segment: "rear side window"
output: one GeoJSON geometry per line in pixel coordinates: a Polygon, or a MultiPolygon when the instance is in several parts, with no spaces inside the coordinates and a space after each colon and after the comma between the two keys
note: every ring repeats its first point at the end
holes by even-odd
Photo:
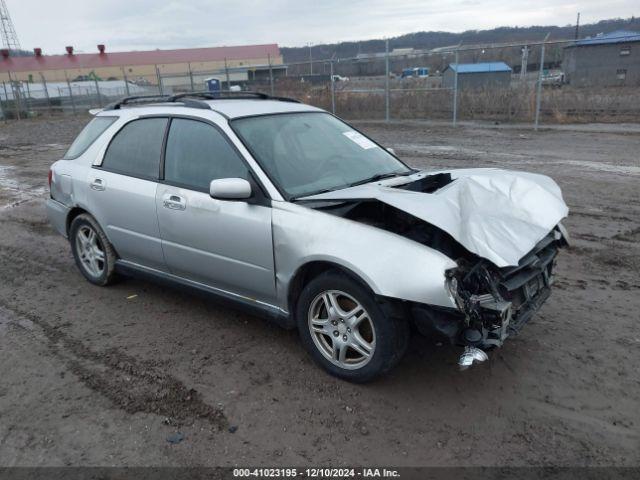
{"type": "Polygon", "coordinates": [[[63,158],[66,159],[74,159],[82,155],[107,128],[116,121],[118,117],[95,117],[89,122],[77,137],[63,158]]]}
{"type": "Polygon", "coordinates": [[[166,147],[164,179],[168,182],[177,184],[185,187],[208,192],[211,180],[223,178],[248,178],[247,168],[238,154],[232,147],[222,133],[212,126],[198,121],[182,119],[173,119],[171,124],[166,147]]]}
{"type": "Polygon", "coordinates": [[[101,166],[110,171],[144,179],[157,180],[158,176],[163,140],[168,118],[147,118],[133,121],[125,125],[114,137],[106,152],[101,166]]]}

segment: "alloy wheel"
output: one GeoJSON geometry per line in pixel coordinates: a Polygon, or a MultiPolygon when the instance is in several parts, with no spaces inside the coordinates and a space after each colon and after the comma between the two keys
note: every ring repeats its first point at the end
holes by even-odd
{"type": "Polygon", "coordinates": [[[93,277],[98,278],[104,273],[105,265],[105,254],[104,249],[98,235],[94,229],[87,225],[82,225],[77,231],[75,240],[78,257],[83,267],[87,273],[93,277]]]}
{"type": "Polygon", "coordinates": [[[308,314],[308,326],[314,343],[324,357],[339,367],[352,370],[361,368],[369,362],[374,354],[376,337],[374,325],[367,311],[357,300],[343,291],[335,290],[329,290],[318,294],[311,303],[308,314]]]}

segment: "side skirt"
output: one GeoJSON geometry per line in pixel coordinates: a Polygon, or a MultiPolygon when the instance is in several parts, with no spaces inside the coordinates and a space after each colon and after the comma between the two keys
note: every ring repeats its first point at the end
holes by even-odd
{"type": "Polygon", "coordinates": [[[234,293],[171,274],[124,260],[118,259],[115,266],[117,272],[124,275],[148,280],[171,287],[177,288],[202,295],[217,302],[270,320],[286,329],[295,329],[295,323],[288,312],[276,306],[234,293]]]}

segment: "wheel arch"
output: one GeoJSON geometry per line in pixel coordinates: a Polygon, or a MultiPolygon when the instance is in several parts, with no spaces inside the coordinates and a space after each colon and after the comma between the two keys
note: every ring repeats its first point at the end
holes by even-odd
{"type": "Polygon", "coordinates": [[[83,208],[78,206],[74,206],[67,214],[66,223],[66,227],[65,225],[66,231],[68,237],[70,233],[70,228],[72,223],[75,218],[82,214],[87,214],[91,215],[90,212],[83,208]]]}
{"type": "Polygon", "coordinates": [[[294,313],[299,295],[307,284],[314,278],[328,271],[333,271],[341,273],[358,283],[366,289],[373,295],[376,295],[371,286],[357,273],[345,266],[335,262],[327,260],[312,260],[298,267],[288,284],[287,299],[287,305],[290,312],[294,313]]]}

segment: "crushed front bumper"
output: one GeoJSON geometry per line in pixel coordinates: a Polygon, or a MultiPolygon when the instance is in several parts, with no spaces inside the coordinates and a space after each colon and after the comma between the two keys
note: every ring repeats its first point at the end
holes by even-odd
{"type": "MultiPolygon", "coordinates": [[[[517,333],[534,315],[549,297],[553,283],[553,271],[559,247],[564,245],[562,235],[555,229],[514,267],[497,268],[487,261],[480,259],[474,262],[463,263],[462,267],[449,272],[449,288],[458,308],[454,310],[435,309],[425,306],[413,306],[413,318],[420,331],[436,332],[449,338],[452,343],[471,348],[485,349],[502,345],[509,336],[517,333]]],[[[465,354],[471,355],[470,351],[465,350],[465,354]]]]}

